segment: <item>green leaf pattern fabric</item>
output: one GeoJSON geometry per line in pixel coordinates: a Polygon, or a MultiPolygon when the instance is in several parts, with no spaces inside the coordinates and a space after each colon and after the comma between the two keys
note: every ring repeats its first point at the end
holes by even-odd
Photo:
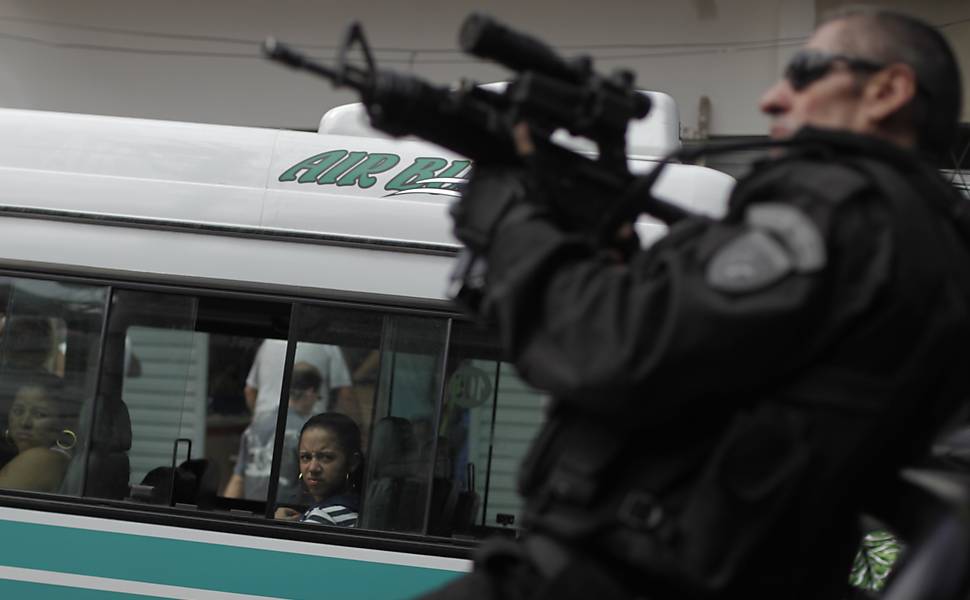
{"type": "Polygon", "coordinates": [[[856,587],[872,591],[878,591],[882,589],[891,570],[902,548],[898,540],[887,531],[872,531],[865,535],[855,558],[850,577],[850,583],[856,587]]]}

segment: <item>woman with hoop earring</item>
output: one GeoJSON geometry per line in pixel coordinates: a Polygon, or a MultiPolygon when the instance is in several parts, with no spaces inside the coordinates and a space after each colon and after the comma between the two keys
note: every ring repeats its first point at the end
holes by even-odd
{"type": "Polygon", "coordinates": [[[37,374],[18,387],[8,414],[8,427],[3,433],[4,441],[16,447],[17,453],[0,471],[0,488],[50,492],[56,492],[62,481],[77,442],[75,430],[78,414],[78,404],[67,398],[58,377],[37,374]]]}
{"type": "Polygon", "coordinates": [[[277,508],[276,519],[354,528],[357,524],[360,501],[359,491],[361,486],[363,467],[363,458],[359,428],[353,420],[341,413],[329,412],[313,416],[303,426],[299,440],[299,458],[300,480],[314,502],[304,513],[285,507],[277,508]]]}

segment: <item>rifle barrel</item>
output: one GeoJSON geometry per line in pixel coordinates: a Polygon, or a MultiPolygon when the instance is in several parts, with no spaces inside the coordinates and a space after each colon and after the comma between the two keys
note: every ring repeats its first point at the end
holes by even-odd
{"type": "Polygon", "coordinates": [[[295,69],[308,70],[331,80],[339,79],[338,71],[313,61],[310,57],[279,41],[272,37],[268,37],[263,43],[262,48],[263,52],[267,58],[295,69]]]}

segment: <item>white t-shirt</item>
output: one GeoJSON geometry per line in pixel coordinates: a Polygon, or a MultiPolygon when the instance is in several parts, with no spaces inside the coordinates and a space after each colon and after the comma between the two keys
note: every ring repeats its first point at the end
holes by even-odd
{"type": "MultiPolygon", "coordinates": [[[[276,411],[279,404],[286,348],[286,340],[266,339],[258,350],[245,384],[258,390],[254,413],[257,414],[264,411],[276,411]]],[[[313,406],[313,414],[327,411],[331,390],[351,385],[350,375],[339,348],[335,346],[298,341],[294,364],[301,362],[309,363],[318,369],[322,378],[320,398],[313,406]]]]}

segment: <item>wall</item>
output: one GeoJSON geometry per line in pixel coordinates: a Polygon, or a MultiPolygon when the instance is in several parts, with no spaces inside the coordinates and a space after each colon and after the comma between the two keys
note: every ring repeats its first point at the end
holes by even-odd
{"type": "MultiPolygon", "coordinates": [[[[259,56],[258,44],[268,33],[307,49],[320,59],[329,61],[348,21],[362,20],[382,65],[415,73],[445,84],[465,77],[487,81],[505,78],[503,70],[471,59],[456,50],[456,33],[463,18],[478,4],[467,0],[353,3],[315,2],[308,0],[228,0],[148,2],[144,0],[0,0],[0,106],[19,107],[247,125],[314,128],[326,108],[354,99],[348,92],[333,92],[325,82],[272,65],[259,56]]],[[[632,67],[642,87],[670,92],[679,103],[686,133],[697,133],[700,98],[707,96],[711,103],[710,133],[722,135],[764,134],[765,122],[755,109],[758,96],[773,82],[789,54],[810,33],[816,17],[816,3],[799,0],[697,0],[674,2],[623,0],[602,0],[595,4],[494,0],[487,5],[491,14],[545,39],[567,54],[593,53],[602,69],[632,67]]],[[[963,0],[926,3],[893,2],[917,7],[935,22],[970,18],[970,3],[963,0]]],[[[947,29],[962,45],[966,63],[970,63],[970,26],[966,23],[947,29]]],[[[838,3],[818,0],[821,9],[838,3]]]]}

